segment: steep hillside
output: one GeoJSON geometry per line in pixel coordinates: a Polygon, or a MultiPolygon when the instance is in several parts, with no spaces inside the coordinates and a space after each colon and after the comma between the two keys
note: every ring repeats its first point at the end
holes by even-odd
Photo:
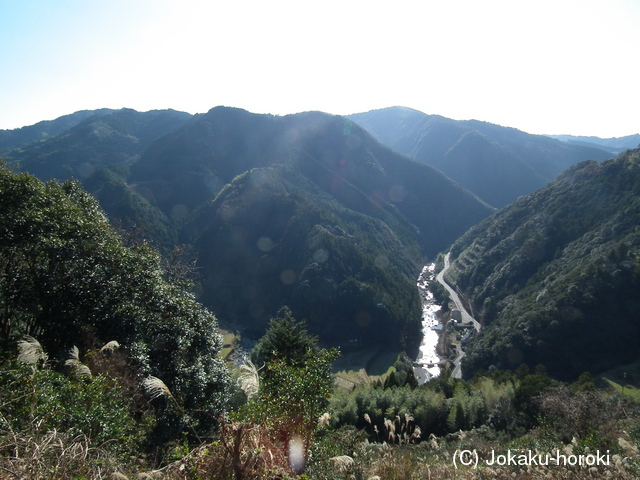
{"type": "Polygon", "coordinates": [[[469,226],[492,212],[490,208],[432,168],[399,156],[377,143],[364,130],[346,119],[316,112],[280,117],[257,115],[238,109],[216,108],[152,145],[131,169],[130,184],[175,221],[185,217],[181,240],[197,246],[203,289],[202,301],[222,317],[240,325],[256,336],[262,332],[268,318],[286,303],[298,318],[308,319],[311,329],[325,341],[338,344],[356,340],[365,344],[382,343],[416,349],[419,342],[420,307],[414,280],[423,256],[433,256],[461,233],[463,224],[469,226]]]}
{"type": "Polygon", "coordinates": [[[414,281],[424,258],[436,255],[469,227],[493,212],[491,207],[435,169],[399,155],[378,143],[363,129],[345,118],[314,112],[286,116],[256,115],[240,109],[218,107],[203,115],[192,116],[172,111],[138,113],[127,109],[87,118],[55,136],[13,151],[8,160],[43,179],[76,177],[82,179],[86,189],[97,197],[113,222],[135,231],[167,253],[179,242],[196,246],[201,299],[227,323],[233,323],[251,336],[260,337],[268,320],[283,305],[289,305],[297,318],[308,320],[311,329],[327,343],[387,344],[415,351],[419,342],[420,304],[414,281]]]}
{"type": "Polygon", "coordinates": [[[523,362],[533,366],[543,364],[555,375],[562,378],[574,378],[584,371],[598,372],[637,358],[640,345],[640,232],[640,150],[633,150],[604,163],[584,162],[571,168],[546,188],[524,197],[472,228],[454,244],[451,251],[455,261],[449,278],[471,298],[476,313],[486,326],[471,345],[463,365],[467,374],[495,365],[499,368],[512,368],[523,362]]]}
{"type": "Polygon", "coordinates": [[[307,318],[313,331],[330,343],[359,342],[365,344],[383,343],[415,350],[419,342],[420,304],[414,281],[424,257],[433,257],[472,225],[493,212],[490,207],[435,169],[396,154],[373,139],[365,130],[345,118],[314,112],[286,116],[256,115],[240,109],[218,107],[203,115],[192,116],[171,110],[141,113],[126,109],[88,118],[56,136],[12,152],[8,160],[43,179],[76,177],[82,179],[86,189],[97,197],[113,222],[135,231],[167,253],[179,242],[193,245],[197,254],[201,299],[228,323],[232,323],[255,337],[261,335],[268,319],[287,304],[298,318],[307,318]]]}
{"type": "Polygon", "coordinates": [[[152,144],[132,167],[129,179],[132,188],[160,207],[165,214],[180,219],[216,195],[237,176],[251,169],[282,165],[294,168],[305,178],[346,208],[387,221],[392,218],[399,224],[411,225],[424,255],[432,256],[454,240],[462,225],[470,226],[491,212],[490,207],[434,169],[402,157],[379,144],[364,130],[345,118],[314,112],[279,117],[253,114],[239,109],[218,107],[152,144]]]}
{"type": "MultiPolygon", "coordinates": [[[[313,333],[319,334],[324,342],[398,345],[412,351],[416,349],[420,340],[420,301],[414,280],[420,248],[410,225],[381,210],[377,215],[366,215],[346,207],[327,194],[295,168],[277,165],[272,167],[254,169],[235,178],[213,201],[202,208],[187,228],[194,226],[197,236],[194,243],[201,256],[198,263],[203,275],[203,300],[225,319],[244,325],[248,335],[257,338],[265,330],[267,319],[285,303],[300,318],[306,318],[313,333]]],[[[362,196],[361,192],[353,189],[353,195],[362,196]]]]}
{"type": "Polygon", "coordinates": [[[82,180],[89,176],[98,169],[114,163],[130,163],[136,159],[152,141],[182,125],[191,118],[190,114],[170,110],[143,112],[127,109],[117,111],[101,110],[58,134],[40,141],[35,141],[19,149],[10,152],[4,157],[7,161],[18,165],[20,171],[27,171],[43,180],[51,178],[66,180],[72,177],[82,180]]]}
{"type": "MultiPolygon", "coordinates": [[[[50,365],[64,364],[64,356],[74,344],[84,353],[91,349],[94,360],[100,356],[95,349],[113,340],[121,344],[142,376],[153,375],[164,379],[175,396],[190,412],[190,422],[205,426],[222,413],[228,382],[228,375],[221,360],[215,357],[222,346],[215,317],[193,298],[185,281],[175,281],[162,266],[161,257],[145,244],[126,246],[107,220],[95,199],[84,191],[77,181],[42,183],[30,174],[14,174],[0,162],[0,241],[0,350],[4,355],[15,351],[16,342],[26,335],[37,337],[50,355],[50,365]]],[[[157,436],[182,426],[181,418],[171,414],[158,417],[157,436]]],[[[101,406],[94,401],[81,416],[101,406]]],[[[100,386],[108,390],[118,388],[116,383],[100,386]]],[[[12,384],[11,389],[27,381],[26,377],[12,384]]],[[[75,388],[72,396],[75,401],[79,389],[75,388]]],[[[56,390],[55,395],[65,395],[56,390]]]]}
{"type": "Polygon", "coordinates": [[[83,181],[84,188],[98,199],[102,207],[119,229],[131,232],[151,242],[154,247],[164,253],[171,251],[178,241],[178,226],[153,203],[135,191],[127,182],[129,167],[123,164],[112,164],[107,167],[99,169],[83,181]]]}
{"type": "Polygon", "coordinates": [[[434,115],[429,115],[403,107],[394,107],[351,115],[348,117],[369,131],[377,139],[397,152],[436,168],[495,207],[504,207],[518,197],[543,187],[568,167],[581,161],[590,159],[600,161],[611,157],[610,153],[601,150],[566,144],[544,136],[532,135],[513,129],[478,121],[457,121],[434,115]]]}

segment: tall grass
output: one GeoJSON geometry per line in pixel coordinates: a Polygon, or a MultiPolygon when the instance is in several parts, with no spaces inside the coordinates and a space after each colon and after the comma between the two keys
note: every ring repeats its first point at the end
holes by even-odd
{"type": "Polygon", "coordinates": [[[249,400],[256,396],[259,391],[260,386],[259,369],[248,359],[247,362],[240,367],[240,373],[238,379],[239,386],[249,400]]]}
{"type": "Polygon", "coordinates": [[[78,347],[74,346],[69,350],[69,358],[65,362],[65,366],[70,369],[71,375],[78,378],[92,379],[92,373],[90,369],[84,364],[80,360],[80,355],[78,347]]]}
{"type": "Polygon", "coordinates": [[[23,340],[18,343],[18,348],[19,352],[17,359],[19,362],[30,365],[35,365],[44,366],[48,360],[48,357],[39,341],[33,337],[26,335],[23,340]]]}
{"type": "Polygon", "coordinates": [[[45,433],[32,435],[24,434],[19,435],[12,433],[0,436],[0,479],[58,480],[79,479],[94,480],[112,478],[130,478],[126,475],[134,470],[122,466],[122,460],[113,456],[105,449],[100,446],[94,446],[86,436],[82,435],[71,437],[53,430],[45,433]]]}

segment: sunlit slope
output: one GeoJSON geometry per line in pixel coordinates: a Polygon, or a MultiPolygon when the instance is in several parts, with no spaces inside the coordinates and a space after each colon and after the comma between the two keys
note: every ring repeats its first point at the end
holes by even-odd
{"type": "Polygon", "coordinates": [[[513,368],[524,362],[532,366],[542,364],[558,377],[573,378],[585,371],[598,372],[637,358],[640,345],[640,194],[640,150],[623,153],[619,158],[601,163],[585,162],[572,167],[546,188],[520,199],[469,230],[452,246],[453,270],[449,278],[471,298],[476,313],[486,325],[477,339],[471,343],[464,365],[467,374],[490,367],[513,368]]]}

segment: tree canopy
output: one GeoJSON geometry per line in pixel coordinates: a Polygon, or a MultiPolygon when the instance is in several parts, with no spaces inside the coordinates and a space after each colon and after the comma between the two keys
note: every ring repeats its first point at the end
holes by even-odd
{"type": "Polygon", "coordinates": [[[296,320],[288,307],[282,307],[277,316],[271,319],[268,330],[263,337],[259,340],[251,354],[253,362],[258,365],[274,360],[280,360],[289,365],[300,364],[313,353],[317,350],[316,344],[317,338],[308,333],[305,323],[296,320]]]}
{"type": "Polygon", "coordinates": [[[56,355],[77,344],[83,350],[115,340],[125,347],[143,373],[163,379],[185,408],[202,411],[203,418],[214,418],[223,411],[227,393],[228,375],[225,366],[216,356],[222,345],[215,317],[195,300],[187,282],[170,280],[163,270],[160,255],[143,242],[127,246],[111,226],[96,200],[75,181],[42,183],[29,174],[13,174],[5,165],[0,165],[0,228],[3,232],[0,242],[0,322],[2,350],[12,352],[18,339],[25,335],[37,337],[48,352],[56,355]]]}

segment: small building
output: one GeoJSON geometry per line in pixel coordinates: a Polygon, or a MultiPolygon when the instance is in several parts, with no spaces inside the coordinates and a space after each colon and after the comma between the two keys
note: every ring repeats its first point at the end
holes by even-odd
{"type": "Polygon", "coordinates": [[[462,345],[466,345],[470,339],[471,339],[474,333],[474,331],[472,330],[470,330],[462,337],[461,342],[462,345]]]}

